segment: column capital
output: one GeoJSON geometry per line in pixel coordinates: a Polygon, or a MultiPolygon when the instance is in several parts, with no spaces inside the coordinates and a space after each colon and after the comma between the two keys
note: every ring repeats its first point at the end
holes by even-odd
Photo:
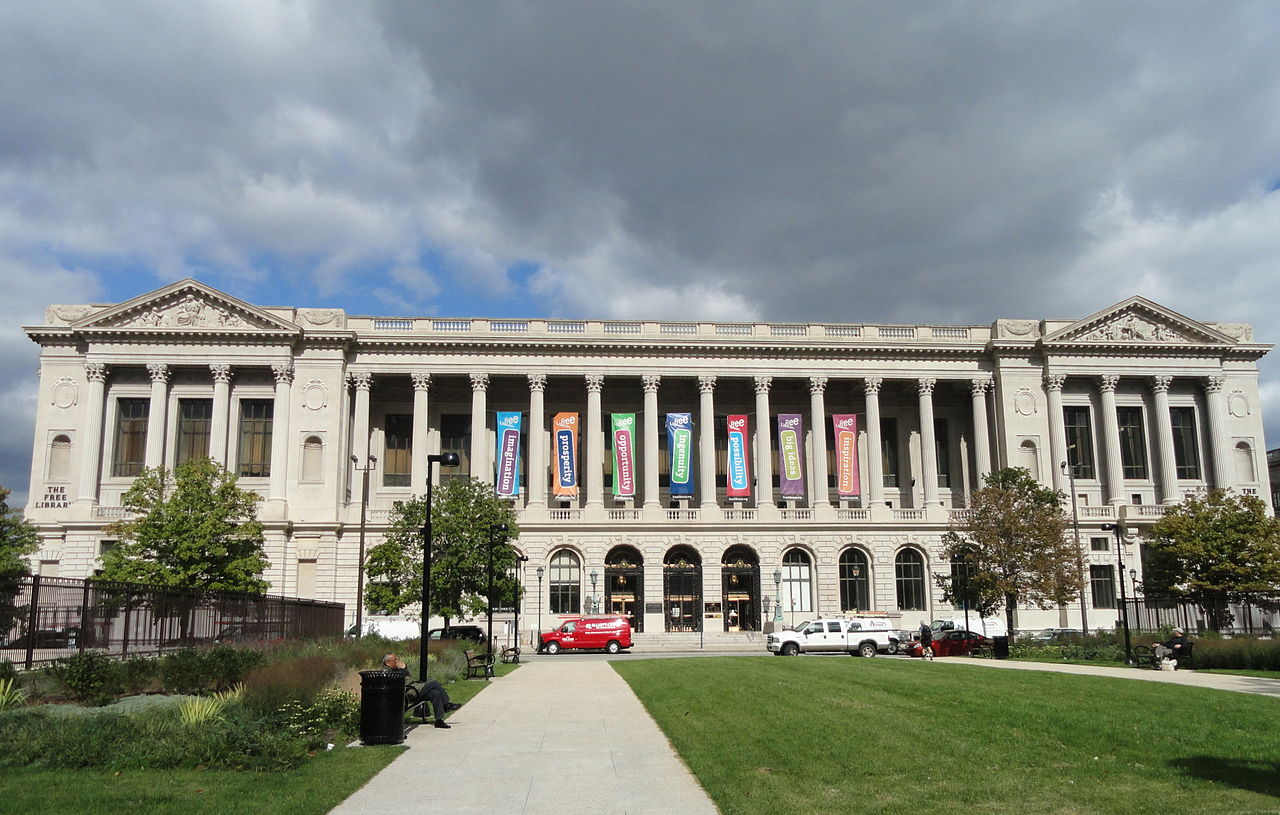
{"type": "Polygon", "coordinates": [[[708,394],[714,391],[717,378],[715,375],[700,375],[698,378],[698,384],[699,392],[703,394],[708,394]]]}
{"type": "Polygon", "coordinates": [[[480,372],[472,372],[469,375],[471,385],[473,392],[487,391],[490,382],[488,373],[480,372]]]}
{"type": "Polygon", "coordinates": [[[659,389],[661,381],[661,376],[657,374],[646,374],[642,376],[642,388],[645,393],[656,393],[659,389]]]}
{"type": "Polygon", "coordinates": [[[864,380],[864,393],[868,395],[878,395],[884,380],[879,377],[869,377],[864,380]]]}
{"type": "Polygon", "coordinates": [[[295,370],[292,363],[281,363],[272,366],[272,372],[275,379],[278,384],[292,384],[295,376],[295,370]]]}
{"type": "Polygon", "coordinates": [[[231,365],[218,363],[209,365],[212,378],[215,383],[229,384],[233,375],[233,370],[231,365]]]}
{"type": "Polygon", "coordinates": [[[1167,393],[1172,383],[1173,377],[1169,375],[1158,375],[1151,378],[1151,385],[1152,391],[1158,393],[1162,392],[1167,393]]]}
{"type": "Polygon", "coordinates": [[[352,372],[347,375],[348,384],[358,390],[368,391],[371,389],[372,377],[372,372],[352,372]]]}
{"type": "Polygon", "coordinates": [[[605,378],[604,374],[586,374],[584,377],[588,393],[602,393],[605,378]]]}
{"type": "Polygon", "coordinates": [[[410,374],[414,391],[429,391],[432,383],[431,374],[427,372],[414,372],[410,374]]]}
{"type": "Polygon", "coordinates": [[[987,391],[993,384],[992,380],[983,378],[973,378],[971,381],[971,396],[984,396],[987,391]]]}
{"type": "Polygon", "coordinates": [[[1102,374],[1099,378],[1101,392],[1114,392],[1120,379],[1120,375],[1110,374],[1102,374]]]}
{"type": "Polygon", "coordinates": [[[1220,393],[1225,383],[1225,377],[1220,375],[1214,375],[1206,378],[1205,385],[1205,389],[1207,393],[1220,393]]]}
{"type": "Polygon", "coordinates": [[[827,377],[809,377],[809,390],[812,395],[824,394],[829,380],[827,377]]]}
{"type": "Polygon", "coordinates": [[[103,383],[107,377],[107,367],[104,363],[94,362],[85,362],[84,367],[88,381],[103,383]]]}
{"type": "Polygon", "coordinates": [[[531,373],[527,375],[530,392],[545,392],[547,381],[547,375],[540,373],[531,373]]]}
{"type": "Polygon", "coordinates": [[[919,378],[917,381],[918,392],[920,396],[932,396],[937,381],[936,378],[919,378]]]}
{"type": "Polygon", "coordinates": [[[1063,391],[1067,377],[1063,374],[1044,374],[1044,380],[1045,386],[1047,391],[1063,391]]]}
{"type": "Polygon", "coordinates": [[[166,383],[170,380],[171,370],[167,364],[161,363],[149,363],[146,365],[151,381],[158,383],[166,383]]]}
{"type": "Polygon", "coordinates": [[[770,376],[756,376],[754,379],[754,389],[757,394],[767,394],[771,391],[772,377],[770,376]]]}

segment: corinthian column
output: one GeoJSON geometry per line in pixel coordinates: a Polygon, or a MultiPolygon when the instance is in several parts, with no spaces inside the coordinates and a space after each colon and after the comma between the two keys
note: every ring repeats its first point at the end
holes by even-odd
{"type": "Polygon", "coordinates": [[[100,461],[101,455],[107,367],[103,363],[87,362],[84,366],[88,383],[86,398],[83,453],[77,500],[96,505],[101,467],[100,461]]]}
{"type": "Polygon", "coordinates": [[[529,448],[529,470],[527,478],[528,505],[542,507],[546,506],[547,466],[544,408],[545,391],[547,379],[546,374],[532,373],[527,376],[530,392],[529,426],[528,430],[529,448]]]}
{"type": "Polygon", "coordinates": [[[470,468],[470,476],[487,484],[492,484],[494,476],[492,463],[488,459],[489,449],[487,427],[487,389],[489,385],[489,375],[485,373],[470,373],[470,380],[473,394],[472,399],[470,468]]]}
{"type": "Polygon", "coordinates": [[[937,453],[932,394],[937,380],[932,378],[921,378],[917,381],[919,418],[921,429],[921,456],[923,495],[924,505],[941,505],[938,495],[937,453]]]}
{"type": "Polygon", "coordinates": [[[1048,408],[1050,452],[1053,460],[1051,468],[1053,488],[1068,493],[1066,476],[1062,471],[1061,462],[1070,462],[1070,457],[1066,441],[1062,394],[1066,376],[1059,374],[1046,374],[1044,380],[1047,393],[1048,408]]]}
{"type": "Polygon", "coordinates": [[[988,380],[976,378],[971,380],[971,400],[973,416],[973,430],[975,461],[979,483],[991,472],[991,461],[986,392],[992,383],[988,380]]]}
{"type": "Polygon", "coordinates": [[[661,378],[657,373],[642,376],[644,424],[644,504],[645,508],[660,508],[659,465],[660,465],[658,395],[661,378]]]}
{"type": "Polygon", "coordinates": [[[427,463],[428,450],[427,449],[429,413],[429,395],[431,383],[431,375],[427,372],[413,372],[411,376],[414,393],[414,401],[411,437],[411,465],[410,484],[417,495],[419,490],[425,491],[428,468],[427,463]]]}
{"type": "Polygon", "coordinates": [[[711,508],[717,506],[716,491],[716,466],[714,444],[714,390],[717,377],[710,375],[703,375],[699,377],[700,405],[700,447],[699,451],[700,485],[700,507],[711,508]]]}
{"type": "Polygon", "coordinates": [[[210,368],[213,384],[213,401],[211,415],[210,457],[223,466],[227,467],[227,447],[229,435],[231,366],[226,364],[211,364],[210,368]]]}
{"type": "Polygon", "coordinates": [[[811,398],[811,475],[813,483],[811,490],[811,507],[830,506],[828,474],[825,398],[825,391],[828,381],[827,377],[811,377],[809,383],[811,398]]]}
{"type": "Polygon", "coordinates": [[[1226,413],[1223,393],[1224,377],[1219,375],[1207,377],[1205,384],[1212,462],[1214,477],[1213,487],[1220,489],[1227,489],[1235,485],[1231,474],[1229,464],[1230,447],[1226,429],[1226,413]]]}
{"type": "Polygon", "coordinates": [[[370,395],[372,374],[367,372],[348,373],[348,381],[355,390],[354,415],[351,444],[351,454],[358,459],[354,462],[347,461],[351,470],[350,483],[355,483],[355,473],[356,469],[368,466],[368,459],[370,439],[370,395]]]}
{"type": "Polygon", "coordinates": [[[148,468],[161,467],[164,463],[163,458],[168,396],[168,384],[171,372],[168,365],[160,363],[151,363],[146,366],[151,379],[151,389],[147,428],[147,437],[145,453],[145,463],[148,468]]]}
{"type": "Polygon", "coordinates": [[[774,503],[772,488],[772,461],[770,393],[772,378],[768,376],[757,376],[754,380],[756,399],[756,445],[757,507],[772,507],[774,503]]]}
{"type": "Polygon", "coordinates": [[[865,379],[864,387],[867,442],[868,506],[884,506],[883,445],[882,447],[879,401],[879,392],[882,385],[882,379],[878,377],[865,379]]]}
{"type": "Polygon", "coordinates": [[[585,378],[587,393],[587,418],[586,437],[587,465],[584,477],[587,488],[587,507],[603,507],[603,467],[602,392],[605,376],[597,374],[587,374],[585,378]]]}
{"type": "Polygon", "coordinates": [[[1179,503],[1180,497],[1178,486],[1174,442],[1168,393],[1172,380],[1172,376],[1162,375],[1153,377],[1151,383],[1154,401],[1155,422],[1158,457],[1160,491],[1162,503],[1167,504],[1179,503]]]}
{"type": "Polygon", "coordinates": [[[1105,463],[1108,483],[1108,499],[1110,504],[1117,505],[1125,502],[1120,438],[1115,393],[1120,377],[1116,375],[1103,375],[1099,378],[1101,395],[1103,427],[1106,459],[1105,463]]]}
{"type": "Polygon", "coordinates": [[[276,381],[273,408],[272,447],[270,471],[269,500],[285,500],[287,491],[288,457],[290,436],[289,432],[292,384],[296,373],[291,363],[272,365],[272,371],[276,381]]]}

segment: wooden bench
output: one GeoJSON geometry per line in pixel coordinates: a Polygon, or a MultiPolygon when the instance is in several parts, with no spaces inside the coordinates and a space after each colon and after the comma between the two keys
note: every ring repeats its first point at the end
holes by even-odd
{"type": "Polygon", "coordinates": [[[1140,645],[1133,648],[1133,653],[1134,663],[1136,667],[1145,667],[1154,669],[1158,669],[1159,662],[1152,647],[1140,645]]]}
{"type": "Polygon", "coordinates": [[[510,663],[514,664],[520,662],[520,649],[517,647],[507,647],[503,649],[500,659],[504,663],[510,663]]]}
{"type": "Polygon", "coordinates": [[[487,680],[494,676],[494,668],[495,658],[493,654],[480,652],[468,649],[464,653],[467,660],[467,679],[476,678],[482,676],[487,680]]]}

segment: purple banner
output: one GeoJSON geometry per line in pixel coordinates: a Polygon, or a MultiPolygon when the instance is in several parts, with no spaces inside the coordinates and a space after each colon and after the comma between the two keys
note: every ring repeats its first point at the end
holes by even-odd
{"type": "Polygon", "coordinates": [[[803,416],[799,414],[777,414],[778,432],[778,466],[780,494],[783,499],[801,499],[805,497],[803,416]]]}

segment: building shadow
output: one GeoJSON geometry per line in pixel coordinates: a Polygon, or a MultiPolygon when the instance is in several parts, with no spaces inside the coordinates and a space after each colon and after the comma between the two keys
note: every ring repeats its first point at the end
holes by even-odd
{"type": "Polygon", "coordinates": [[[1168,764],[1188,776],[1280,798],[1280,761],[1234,759],[1203,755],[1172,759],[1168,764]]]}

